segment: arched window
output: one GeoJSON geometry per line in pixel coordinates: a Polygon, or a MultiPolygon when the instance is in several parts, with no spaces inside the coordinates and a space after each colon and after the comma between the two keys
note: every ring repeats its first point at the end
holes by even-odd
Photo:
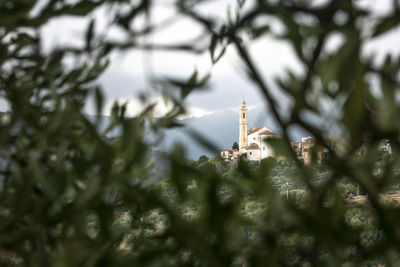
{"type": "Polygon", "coordinates": [[[245,113],[243,113],[243,118],[245,118],[245,113]]]}

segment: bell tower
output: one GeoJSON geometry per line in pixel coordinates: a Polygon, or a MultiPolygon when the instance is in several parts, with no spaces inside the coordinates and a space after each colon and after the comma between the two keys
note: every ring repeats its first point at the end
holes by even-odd
{"type": "Polygon", "coordinates": [[[242,96],[242,100],[239,111],[239,151],[243,151],[241,150],[248,145],[248,139],[247,132],[248,134],[247,125],[247,109],[246,104],[243,97],[242,96]]]}

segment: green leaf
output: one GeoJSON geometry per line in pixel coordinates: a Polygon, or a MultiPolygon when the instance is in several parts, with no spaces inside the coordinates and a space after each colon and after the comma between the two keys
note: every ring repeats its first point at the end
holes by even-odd
{"type": "Polygon", "coordinates": [[[213,61],[213,64],[215,60],[214,57],[216,46],[218,42],[218,36],[216,34],[212,34],[211,39],[209,50],[212,63],[213,61]]]}
{"type": "Polygon", "coordinates": [[[167,80],[168,83],[176,87],[179,87],[181,92],[181,99],[185,99],[193,90],[198,89],[206,88],[207,83],[210,77],[210,75],[208,74],[204,76],[201,80],[198,80],[198,73],[196,69],[187,81],[179,79],[169,78],[167,80]]]}
{"type": "Polygon", "coordinates": [[[95,89],[95,93],[96,109],[97,115],[101,115],[102,114],[102,110],[104,102],[104,97],[102,91],[100,87],[96,87],[95,89]]]}
{"type": "Polygon", "coordinates": [[[93,39],[94,36],[95,22],[94,20],[91,20],[87,29],[86,34],[85,42],[86,44],[86,48],[89,52],[91,49],[91,43],[93,39]]]}

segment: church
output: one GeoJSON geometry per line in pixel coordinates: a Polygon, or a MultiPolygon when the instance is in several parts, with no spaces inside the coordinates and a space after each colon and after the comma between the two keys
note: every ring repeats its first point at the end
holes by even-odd
{"type": "Polygon", "coordinates": [[[268,138],[272,138],[277,136],[274,132],[266,127],[255,127],[248,131],[247,114],[247,107],[245,102],[243,97],[241,103],[239,110],[239,150],[231,149],[226,149],[222,150],[220,154],[222,158],[229,160],[236,158],[241,155],[246,154],[248,161],[261,161],[262,159],[276,156],[271,146],[267,142],[268,138]]]}

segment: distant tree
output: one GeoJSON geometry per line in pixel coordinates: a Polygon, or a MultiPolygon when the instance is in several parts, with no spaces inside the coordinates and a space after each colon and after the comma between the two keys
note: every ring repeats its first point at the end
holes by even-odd
{"type": "Polygon", "coordinates": [[[201,155],[198,160],[198,164],[200,164],[208,161],[209,159],[210,158],[205,155],[201,155]]]}
{"type": "Polygon", "coordinates": [[[232,146],[233,151],[234,150],[238,150],[239,148],[239,146],[237,142],[234,142],[232,146]]]}

